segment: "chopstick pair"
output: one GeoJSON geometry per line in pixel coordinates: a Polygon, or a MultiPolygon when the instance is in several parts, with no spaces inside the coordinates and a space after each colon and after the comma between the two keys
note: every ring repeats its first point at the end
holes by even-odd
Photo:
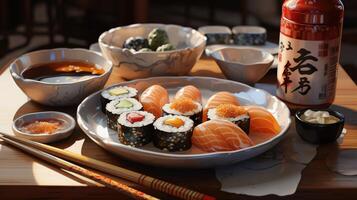
{"type": "MultiPolygon", "coordinates": [[[[163,192],[169,195],[177,197],[182,199],[193,200],[214,200],[215,198],[208,195],[204,194],[179,186],[142,174],[120,167],[94,159],[84,156],[65,150],[60,149],[55,147],[40,143],[17,137],[12,136],[7,134],[0,133],[0,138],[9,143],[19,148],[24,149],[30,149],[31,147],[35,148],[40,152],[61,160],[68,163],[66,160],[74,162],[78,164],[82,165],[113,175],[149,188],[163,192]]],[[[98,182],[118,190],[132,197],[140,199],[156,199],[156,198],[119,183],[118,188],[100,180],[98,182]]],[[[71,171],[77,170],[77,167],[82,168],[75,165],[76,168],[71,167],[67,167],[71,171]]],[[[83,168],[79,173],[83,173],[83,170],[89,171],[83,168]]],[[[91,171],[89,173],[96,173],[91,171]]],[[[34,154],[28,151],[27,152],[34,154]]],[[[44,159],[48,161],[48,159],[44,159]]]]}
{"type": "Polygon", "coordinates": [[[104,176],[92,171],[71,163],[67,161],[50,154],[31,147],[25,145],[25,143],[17,138],[4,134],[0,133],[0,139],[4,140],[5,142],[14,146],[32,155],[48,162],[61,168],[81,175],[116,190],[126,195],[135,199],[146,200],[158,200],[158,198],[151,196],[140,191],[118,182],[108,177],[104,176]]]}

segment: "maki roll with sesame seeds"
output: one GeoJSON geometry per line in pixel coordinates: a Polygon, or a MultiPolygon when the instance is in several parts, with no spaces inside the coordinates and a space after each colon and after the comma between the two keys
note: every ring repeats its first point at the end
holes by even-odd
{"type": "Polygon", "coordinates": [[[174,115],[168,115],[163,117],[158,118],[154,123],[154,128],[155,130],[153,136],[153,140],[154,146],[158,148],[163,150],[172,152],[177,151],[182,151],[190,149],[192,145],[191,140],[193,128],[193,121],[189,118],[184,116],[174,115]]]}
{"type": "Polygon", "coordinates": [[[209,109],[208,112],[208,119],[211,120],[224,120],[232,122],[238,126],[247,134],[249,134],[250,120],[250,118],[248,112],[244,107],[231,104],[221,104],[215,108],[209,109]]]}
{"type": "Polygon", "coordinates": [[[123,98],[134,98],[136,97],[138,92],[135,88],[126,86],[115,86],[117,87],[112,87],[101,92],[101,99],[102,111],[105,112],[105,110],[106,104],[113,100],[123,98]]]}
{"type": "Polygon", "coordinates": [[[132,146],[137,147],[143,146],[151,142],[152,136],[154,129],[153,124],[155,119],[154,115],[145,111],[130,111],[121,114],[118,120],[118,129],[119,141],[124,144],[132,146]]]}
{"type": "Polygon", "coordinates": [[[192,100],[192,99],[186,97],[183,97],[176,99],[172,102],[164,105],[163,107],[164,115],[180,115],[188,117],[192,120],[193,120],[195,126],[201,123],[202,121],[202,107],[200,103],[192,100]]]}
{"type": "Polygon", "coordinates": [[[120,115],[121,114],[125,112],[132,111],[138,111],[142,109],[142,104],[135,99],[133,98],[124,98],[120,99],[117,99],[110,102],[106,105],[106,111],[108,127],[114,130],[117,130],[117,121],[120,115]]]}

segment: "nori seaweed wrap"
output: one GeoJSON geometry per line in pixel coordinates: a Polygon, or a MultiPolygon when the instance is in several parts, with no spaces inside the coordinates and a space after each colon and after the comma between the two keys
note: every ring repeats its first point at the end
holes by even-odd
{"type": "Polygon", "coordinates": [[[117,131],[117,121],[120,115],[121,114],[125,112],[132,111],[138,111],[142,109],[142,104],[135,99],[133,98],[124,98],[120,99],[117,99],[110,102],[106,105],[106,111],[108,127],[116,131],[117,131]]]}
{"type": "Polygon", "coordinates": [[[121,114],[118,120],[118,131],[119,141],[124,144],[132,146],[137,147],[143,146],[149,143],[152,139],[152,135],[154,131],[153,122],[154,124],[155,117],[154,115],[145,111],[132,111],[126,112],[121,114]]]}
{"type": "Polygon", "coordinates": [[[172,152],[177,151],[182,151],[190,149],[192,145],[191,139],[192,135],[193,127],[193,121],[187,117],[174,115],[168,115],[163,117],[158,118],[154,123],[154,127],[155,131],[153,136],[153,140],[154,146],[158,148],[163,150],[172,152]]]}

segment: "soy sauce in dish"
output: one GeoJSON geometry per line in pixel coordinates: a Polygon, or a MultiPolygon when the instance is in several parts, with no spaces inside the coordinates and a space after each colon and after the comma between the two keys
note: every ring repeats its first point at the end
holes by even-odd
{"type": "Polygon", "coordinates": [[[22,74],[23,78],[36,80],[49,83],[65,83],[78,81],[103,74],[105,71],[102,69],[97,67],[94,64],[81,61],[65,61],[61,62],[55,62],[47,63],[36,65],[31,66],[23,71],[22,74]]]}

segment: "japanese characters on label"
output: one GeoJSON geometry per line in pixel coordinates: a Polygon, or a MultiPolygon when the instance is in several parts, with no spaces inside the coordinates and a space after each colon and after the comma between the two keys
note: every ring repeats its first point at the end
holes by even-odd
{"type": "Polygon", "coordinates": [[[289,102],[297,104],[308,105],[321,104],[328,103],[334,96],[336,81],[336,74],[339,51],[339,39],[337,39],[326,41],[307,41],[294,39],[281,34],[280,37],[278,61],[278,86],[277,95],[281,98],[289,102]]]}

